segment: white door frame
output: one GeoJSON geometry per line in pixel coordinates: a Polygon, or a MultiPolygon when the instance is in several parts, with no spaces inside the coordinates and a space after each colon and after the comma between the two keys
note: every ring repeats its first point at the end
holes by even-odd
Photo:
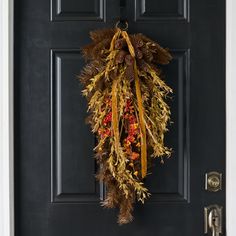
{"type": "MultiPolygon", "coordinates": [[[[14,179],[13,172],[14,167],[13,162],[13,0],[0,0],[0,236],[14,236],[14,179]]],[[[235,153],[236,143],[236,64],[236,33],[236,0],[226,0],[227,7],[226,8],[227,16],[226,23],[226,116],[227,126],[226,130],[227,134],[226,143],[227,150],[226,157],[226,199],[227,203],[226,210],[227,212],[226,219],[227,236],[236,236],[236,225],[234,221],[236,209],[236,170],[236,157],[235,153]]]]}
{"type": "Polygon", "coordinates": [[[13,175],[13,167],[14,169],[13,160],[13,0],[0,0],[0,236],[14,236],[14,213],[13,184],[14,180],[13,175]]]}

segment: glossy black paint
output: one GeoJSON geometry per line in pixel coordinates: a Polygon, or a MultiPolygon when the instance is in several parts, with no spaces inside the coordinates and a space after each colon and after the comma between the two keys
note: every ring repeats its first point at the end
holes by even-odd
{"type": "Polygon", "coordinates": [[[76,78],[84,64],[79,48],[90,41],[88,35],[89,31],[98,28],[113,26],[121,13],[118,0],[51,0],[51,4],[46,0],[17,0],[15,4],[15,213],[16,236],[133,236],[190,236],[203,235],[203,207],[212,204],[225,205],[225,183],[222,192],[214,193],[204,191],[204,173],[215,169],[225,174],[225,0],[200,0],[196,1],[184,0],[132,0],[122,1],[122,14],[128,11],[129,33],[141,32],[159,42],[162,46],[170,48],[174,58],[171,64],[163,67],[166,77],[166,81],[174,90],[173,98],[170,102],[173,122],[165,140],[174,150],[173,156],[162,165],[157,159],[151,174],[145,181],[153,195],[145,205],[137,204],[134,213],[135,219],[133,223],[121,227],[116,224],[116,210],[103,209],[99,203],[105,193],[103,184],[95,182],[94,176],[97,167],[94,160],[92,151],[95,141],[84,121],[86,114],[86,101],[81,95],[81,87],[76,78]]]}

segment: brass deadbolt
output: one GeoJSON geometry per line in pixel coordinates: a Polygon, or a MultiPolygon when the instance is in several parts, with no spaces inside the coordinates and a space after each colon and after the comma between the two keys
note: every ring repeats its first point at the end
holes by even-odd
{"type": "Polygon", "coordinates": [[[216,192],[222,189],[222,174],[218,172],[214,171],[212,172],[206,173],[205,180],[205,190],[213,192],[216,192]]]}
{"type": "Polygon", "coordinates": [[[208,181],[208,185],[213,188],[217,188],[220,184],[220,181],[218,177],[214,176],[210,176],[207,181],[208,181]]]}

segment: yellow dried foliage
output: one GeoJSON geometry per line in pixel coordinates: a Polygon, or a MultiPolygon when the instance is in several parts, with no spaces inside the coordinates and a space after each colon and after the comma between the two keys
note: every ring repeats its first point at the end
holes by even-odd
{"type": "Polygon", "coordinates": [[[120,211],[118,219],[119,224],[129,223],[133,218],[132,215],[133,206],[135,199],[143,203],[150,195],[149,191],[144,185],[142,180],[148,172],[147,168],[155,157],[163,158],[165,156],[169,157],[171,154],[171,149],[165,146],[164,139],[164,134],[168,131],[167,127],[170,119],[170,109],[166,101],[168,94],[172,93],[172,89],[168,86],[160,76],[160,70],[156,68],[156,64],[166,64],[170,61],[171,57],[168,51],[142,34],[130,35],[126,32],[118,28],[92,32],[91,37],[94,42],[90,45],[84,47],[84,57],[91,62],[85,67],[81,74],[80,78],[85,87],[82,93],[88,100],[88,111],[91,115],[89,121],[91,125],[92,131],[97,137],[97,146],[94,148],[100,168],[98,175],[98,179],[106,184],[107,190],[107,196],[103,203],[104,207],[119,207],[120,211]],[[151,150],[153,155],[147,155],[147,150],[151,150]],[[108,44],[107,39],[111,42],[108,44]]]}

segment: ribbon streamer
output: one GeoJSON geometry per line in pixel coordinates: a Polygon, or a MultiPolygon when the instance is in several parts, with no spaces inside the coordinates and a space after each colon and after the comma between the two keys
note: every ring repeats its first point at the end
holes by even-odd
{"type": "Polygon", "coordinates": [[[142,178],[146,177],[147,171],[147,153],[146,136],[146,129],[144,119],[144,113],[143,108],[141,91],[140,87],[140,83],[138,75],[137,64],[136,66],[136,61],[134,61],[134,66],[135,82],[135,86],[137,99],[139,115],[139,119],[141,135],[141,174],[142,178]]]}
{"type": "Polygon", "coordinates": [[[120,143],[119,145],[120,140],[119,135],[119,121],[118,117],[117,100],[117,80],[114,80],[112,87],[112,124],[114,136],[115,148],[115,152],[116,150],[117,155],[119,155],[119,149],[120,143]]]}
{"type": "Polygon", "coordinates": [[[134,67],[135,83],[135,87],[137,99],[138,107],[139,119],[141,138],[141,174],[142,178],[145,178],[147,173],[147,152],[146,133],[146,129],[144,119],[144,113],[142,99],[141,91],[140,87],[140,83],[138,75],[138,71],[135,56],[135,52],[134,48],[126,31],[122,31],[121,34],[126,41],[131,56],[133,57],[134,61],[134,67]]]}

